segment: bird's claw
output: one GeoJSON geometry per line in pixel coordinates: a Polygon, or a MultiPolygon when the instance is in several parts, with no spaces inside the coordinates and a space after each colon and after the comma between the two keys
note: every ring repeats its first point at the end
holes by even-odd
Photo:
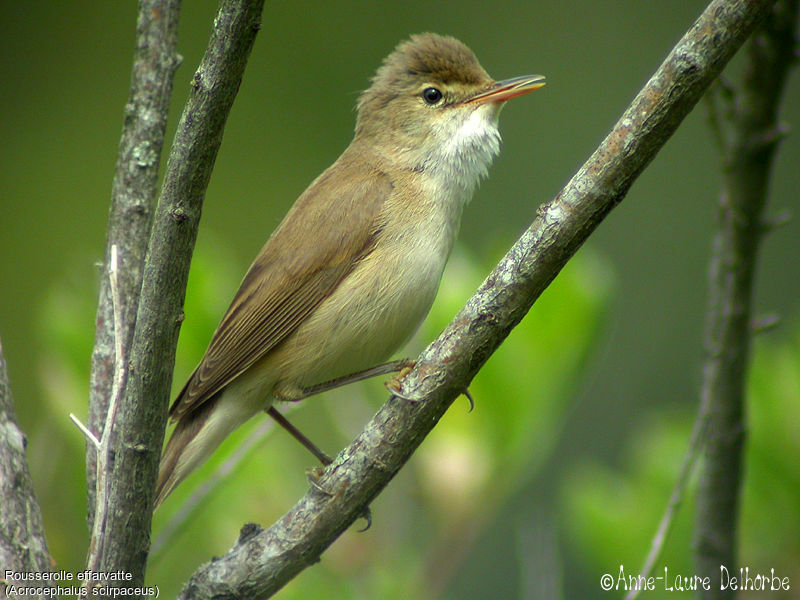
{"type": "Polygon", "coordinates": [[[313,467],[305,470],[306,475],[308,480],[312,487],[316,489],[327,496],[332,496],[333,494],[324,488],[318,483],[324,472],[325,467],[313,467]]]}
{"type": "Polygon", "coordinates": [[[475,406],[475,401],[468,388],[465,388],[462,392],[462,393],[468,400],[469,404],[469,408],[468,412],[472,412],[474,410],[475,406]]]}
{"type": "Polygon", "coordinates": [[[402,380],[409,374],[416,364],[416,361],[409,361],[409,363],[401,369],[397,375],[387,380],[384,384],[387,389],[393,396],[412,402],[418,401],[418,398],[414,398],[407,395],[402,392],[402,380]]]}
{"type": "Polygon", "coordinates": [[[359,534],[365,532],[370,528],[372,524],[372,520],[371,511],[369,506],[364,506],[361,513],[360,513],[359,517],[364,519],[366,521],[366,525],[361,529],[358,530],[359,534]]]}

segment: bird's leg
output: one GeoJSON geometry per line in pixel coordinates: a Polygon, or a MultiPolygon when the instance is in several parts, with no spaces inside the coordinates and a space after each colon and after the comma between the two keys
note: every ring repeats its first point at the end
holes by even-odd
{"type": "Polygon", "coordinates": [[[307,437],[286,419],[276,408],[271,406],[266,412],[282,427],[307,449],[325,466],[330,464],[332,460],[326,453],[321,450],[307,437]]]}
{"type": "MultiPolygon", "coordinates": [[[[305,388],[285,387],[287,388],[272,390],[278,400],[290,402],[296,402],[328,390],[376,376],[394,372],[409,370],[416,362],[409,359],[400,359],[364,370],[356,373],[341,377],[305,388]]],[[[293,425],[274,407],[270,406],[266,411],[274,420],[306,448],[325,466],[331,463],[332,459],[322,451],[306,436],[293,425]]]]}
{"type": "MultiPolygon", "coordinates": [[[[327,454],[321,450],[306,436],[293,425],[274,407],[271,407],[265,411],[280,425],[313,454],[322,464],[324,468],[333,462],[327,454]]],[[[317,489],[322,493],[330,495],[330,492],[321,487],[317,482],[322,474],[322,468],[318,467],[307,471],[308,481],[317,489]]],[[[366,525],[358,532],[363,532],[369,529],[372,523],[371,511],[367,505],[362,510],[361,517],[366,520],[366,525]]]]}
{"type": "MultiPolygon", "coordinates": [[[[412,369],[417,362],[411,359],[399,359],[358,372],[305,388],[287,389],[275,394],[278,399],[284,401],[296,402],[317,394],[349,384],[377,376],[396,372],[400,372],[397,376],[392,378],[387,384],[393,383],[398,386],[402,377],[412,369]]],[[[316,457],[325,468],[333,461],[328,455],[317,447],[313,442],[286,419],[274,406],[270,406],[266,411],[273,419],[316,457]]],[[[311,484],[322,492],[329,493],[317,484],[322,471],[316,467],[308,472],[308,477],[311,484]]],[[[365,527],[359,531],[363,532],[370,528],[372,521],[371,513],[369,507],[365,506],[361,515],[366,521],[365,527]]]]}
{"type": "Polygon", "coordinates": [[[368,379],[373,377],[390,373],[401,372],[397,378],[402,378],[402,374],[408,372],[415,365],[416,361],[409,359],[399,359],[351,374],[333,379],[328,381],[305,388],[300,388],[300,395],[294,395],[287,400],[294,401],[299,401],[314,395],[349,384],[368,379]]]}

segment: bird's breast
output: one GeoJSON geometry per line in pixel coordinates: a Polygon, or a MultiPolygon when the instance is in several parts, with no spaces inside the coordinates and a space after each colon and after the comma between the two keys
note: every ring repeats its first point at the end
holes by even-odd
{"type": "Polygon", "coordinates": [[[458,230],[463,202],[442,202],[443,198],[422,186],[418,186],[398,191],[387,201],[372,250],[356,264],[351,272],[289,339],[279,354],[287,357],[284,373],[302,387],[369,368],[386,361],[412,336],[427,314],[435,298],[444,268],[458,230]]]}

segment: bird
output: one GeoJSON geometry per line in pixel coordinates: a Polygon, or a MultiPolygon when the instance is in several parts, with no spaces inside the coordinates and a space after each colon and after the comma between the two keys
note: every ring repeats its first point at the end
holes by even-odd
{"type": "Polygon", "coordinates": [[[169,416],[176,425],[161,457],[155,495],[156,507],[238,427],[264,410],[278,418],[275,403],[299,400],[328,387],[409,366],[409,361],[386,362],[415,332],[430,310],[460,226],[462,212],[501,147],[497,118],[505,101],[544,86],[544,76],[531,75],[498,81],[491,78],[468,47],[453,37],[421,32],[398,44],[377,69],[369,87],[359,95],[354,137],[341,156],[300,195],[253,261],[201,360],[171,405],[169,416]]]}

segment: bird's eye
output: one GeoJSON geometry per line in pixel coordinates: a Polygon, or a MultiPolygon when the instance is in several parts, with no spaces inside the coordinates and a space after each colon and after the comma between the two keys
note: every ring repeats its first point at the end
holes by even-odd
{"type": "Polygon", "coordinates": [[[434,87],[428,87],[423,90],[422,95],[425,102],[430,105],[435,105],[441,100],[443,96],[442,92],[438,89],[434,87]]]}

